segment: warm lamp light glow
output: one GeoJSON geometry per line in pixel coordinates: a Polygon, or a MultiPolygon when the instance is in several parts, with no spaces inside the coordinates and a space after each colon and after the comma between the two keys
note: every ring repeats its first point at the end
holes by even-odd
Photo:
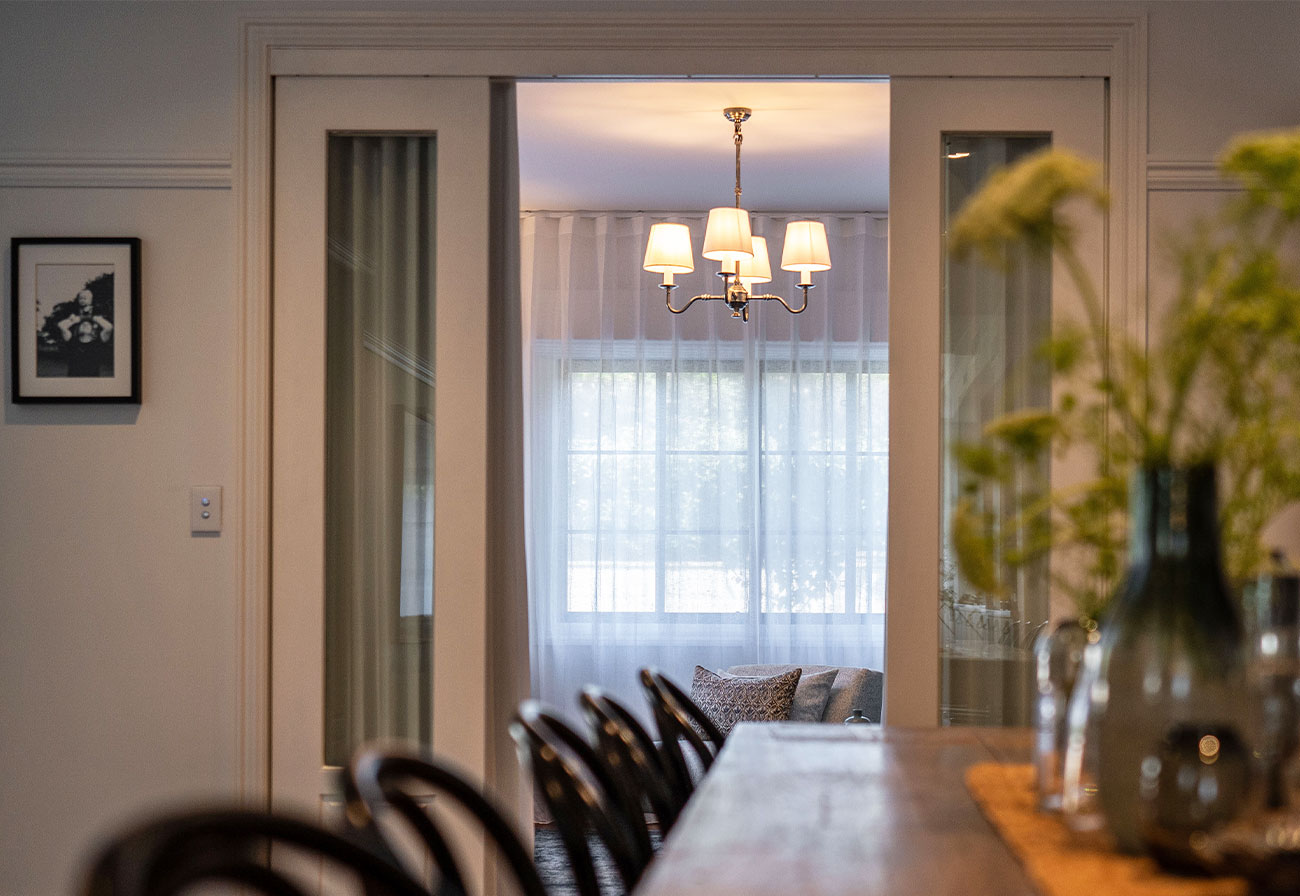
{"type": "Polygon", "coordinates": [[[791,271],[825,271],[831,268],[827,237],[824,224],[814,221],[797,221],[788,223],[782,256],[781,269],[791,271]]]}
{"type": "Polygon", "coordinates": [[[766,239],[762,237],[752,237],[753,258],[740,261],[738,276],[747,289],[758,283],[766,283],[771,281],[771,269],[766,239]]]}
{"type": "Polygon", "coordinates": [[[692,272],[694,268],[689,228],[686,224],[672,223],[655,223],[650,230],[643,267],[647,271],[667,274],[692,272]]]}
{"type": "Polygon", "coordinates": [[[741,261],[752,258],[753,254],[749,214],[745,209],[730,207],[711,208],[708,219],[702,255],[708,259],[718,261],[741,261]]]}
{"type": "Polygon", "coordinates": [[[782,270],[800,271],[800,284],[811,284],[811,271],[825,271],[831,268],[828,244],[824,224],[813,221],[797,221],[787,224],[786,236],[782,255],[782,270]]]}

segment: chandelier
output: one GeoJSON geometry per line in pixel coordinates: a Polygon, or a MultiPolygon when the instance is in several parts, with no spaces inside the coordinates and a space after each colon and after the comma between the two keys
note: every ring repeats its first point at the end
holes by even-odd
{"type": "Polygon", "coordinates": [[[694,264],[689,227],[676,223],[658,223],[651,226],[643,266],[644,270],[662,274],[666,306],[675,314],[681,314],[697,301],[724,301],[732,311],[732,317],[748,321],[750,301],[775,300],[792,313],[799,314],[807,308],[812,272],[829,270],[831,265],[825,228],[821,222],[804,220],[787,223],[780,269],[800,272],[799,287],[802,291],[802,303],[796,308],[779,295],[752,293],[753,285],[771,282],[771,267],[765,238],[752,236],[749,213],[740,207],[742,124],[752,116],[751,108],[730,107],[723,110],[724,117],[733,124],[735,152],[735,206],[710,209],[702,253],[704,258],[720,262],[719,276],[723,278],[722,295],[704,294],[693,296],[682,308],[673,307],[674,274],[693,272],[694,264]]]}

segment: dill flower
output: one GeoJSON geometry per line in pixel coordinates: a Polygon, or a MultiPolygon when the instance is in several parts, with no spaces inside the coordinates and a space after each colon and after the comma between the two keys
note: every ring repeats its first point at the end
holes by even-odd
{"type": "Polygon", "coordinates": [[[1000,262],[1007,244],[1024,240],[1043,251],[1071,239],[1073,234],[1068,224],[1056,213],[1059,206],[1068,199],[1081,198],[1102,209],[1107,205],[1106,195],[1099,182],[1100,166],[1065,150],[1048,148],[1034,153],[1017,162],[994,173],[976,195],[969,200],[954,222],[950,234],[950,249],[960,255],[975,249],[991,261],[1000,262]]]}
{"type": "Polygon", "coordinates": [[[1220,158],[1219,167],[1223,173],[1240,181],[1245,188],[1249,199],[1252,203],[1275,208],[1289,220],[1300,218],[1300,129],[1241,135],[1233,140],[1220,158]]]}

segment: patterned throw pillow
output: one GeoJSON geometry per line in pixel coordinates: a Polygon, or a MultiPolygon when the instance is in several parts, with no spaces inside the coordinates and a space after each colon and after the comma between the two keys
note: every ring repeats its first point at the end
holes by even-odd
{"type": "MultiPolygon", "coordinates": [[[[822,722],[825,718],[825,711],[839,672],[838,668],[831,668],[816,672],[809,672],[805,669],[799,680],[795,693],[788,721],[797,722],[822,722]]],[[[770,677],[774,674],[783,674],[789,671],[791,667],[786,667],[778,672],[758,673],[752,674],[736,673],[729,670],[718,670],[721,677],[730,679],[739,678],[752,679],[770,677]]]]}
{"type": "Polygon", "coordinates": [[[697,665],[693,674],[690,697],[726,737],[735,724],[742,721],[781,721],[789,718],[794,696],[801,674],[800,667],[768,678],[745,678],[725,677],[697,665]]]}

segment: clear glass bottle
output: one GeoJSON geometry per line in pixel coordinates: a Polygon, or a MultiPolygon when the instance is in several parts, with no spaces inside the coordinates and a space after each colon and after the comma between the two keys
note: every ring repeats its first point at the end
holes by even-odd
{"type": "Polygon", "coordinates": [[[1248,665],[1257,694],[1260,712],[1257,749],[1262,767],[1264,807],[1269,810],[1295,810],[1296,760],[1300,747],[1300,576],[1280,551],[1275,551],[1267,568],[1244,591],[1245,621],[1248,638],[1248,665]]]}
{"type": "Polygon", "coordinates": [[[1076,620],[1065,620],[1050,630],[1045,626],[1035,642],[1036,690],[1035,714],[1036,728],[1034,756],[1038,807],[1044,811],[1059,811],[1062,807],[1064,765],[1068,731],[1067,709],[1088,640],[1088,630],[1076,620]]]}
{"type": "Polygon", "coordinates": [[[1065,824],[1081,839],[1102,845],[1100,833],[1106,825],[1099,799],[1098,784],[1099,775],[1098,746],[1100,737],[1097,724],[1098,716],[1091,711],[1093,686],[1097,681],[1100,669],[1101,647],[1099,631],[1093,631],[1083,655],[1074,690],[1068,703],[1067,716],[1067,738],[1062,787],[1062,808],[1065,824]]]}
{"type": "MultiPolygon", "coordinates": [[[[1130,852],[1142,851],[1154,834],[1149,825],[1161,823],[1143,804],[1143,780],[1159,782],[1161,757],[1171,736],[1186,730],[1216,731],[1223,740],[1233,737],[1249,743],[1251,704],[1242,620],[1222,571],[1214,468],[1208,464],[1188,468],[1148,467],[1137,472],[1130,493],[1131,528],[1128,567],[1103,621],[1095,676],[1089,683],[1087,715],[1097,738],[1097,787],[1102,811],[1120,849],[1130,852]]],[[[1219,794],[1219,805],[1238,805],[1225,794],[1219,794]]],[[[1225,820],[1222,810],[1210,819],[1216,824],[1225,820]]],[[[1179,836],[1190,836],[1195,831],[1179,830],[1179,836]]]]}

